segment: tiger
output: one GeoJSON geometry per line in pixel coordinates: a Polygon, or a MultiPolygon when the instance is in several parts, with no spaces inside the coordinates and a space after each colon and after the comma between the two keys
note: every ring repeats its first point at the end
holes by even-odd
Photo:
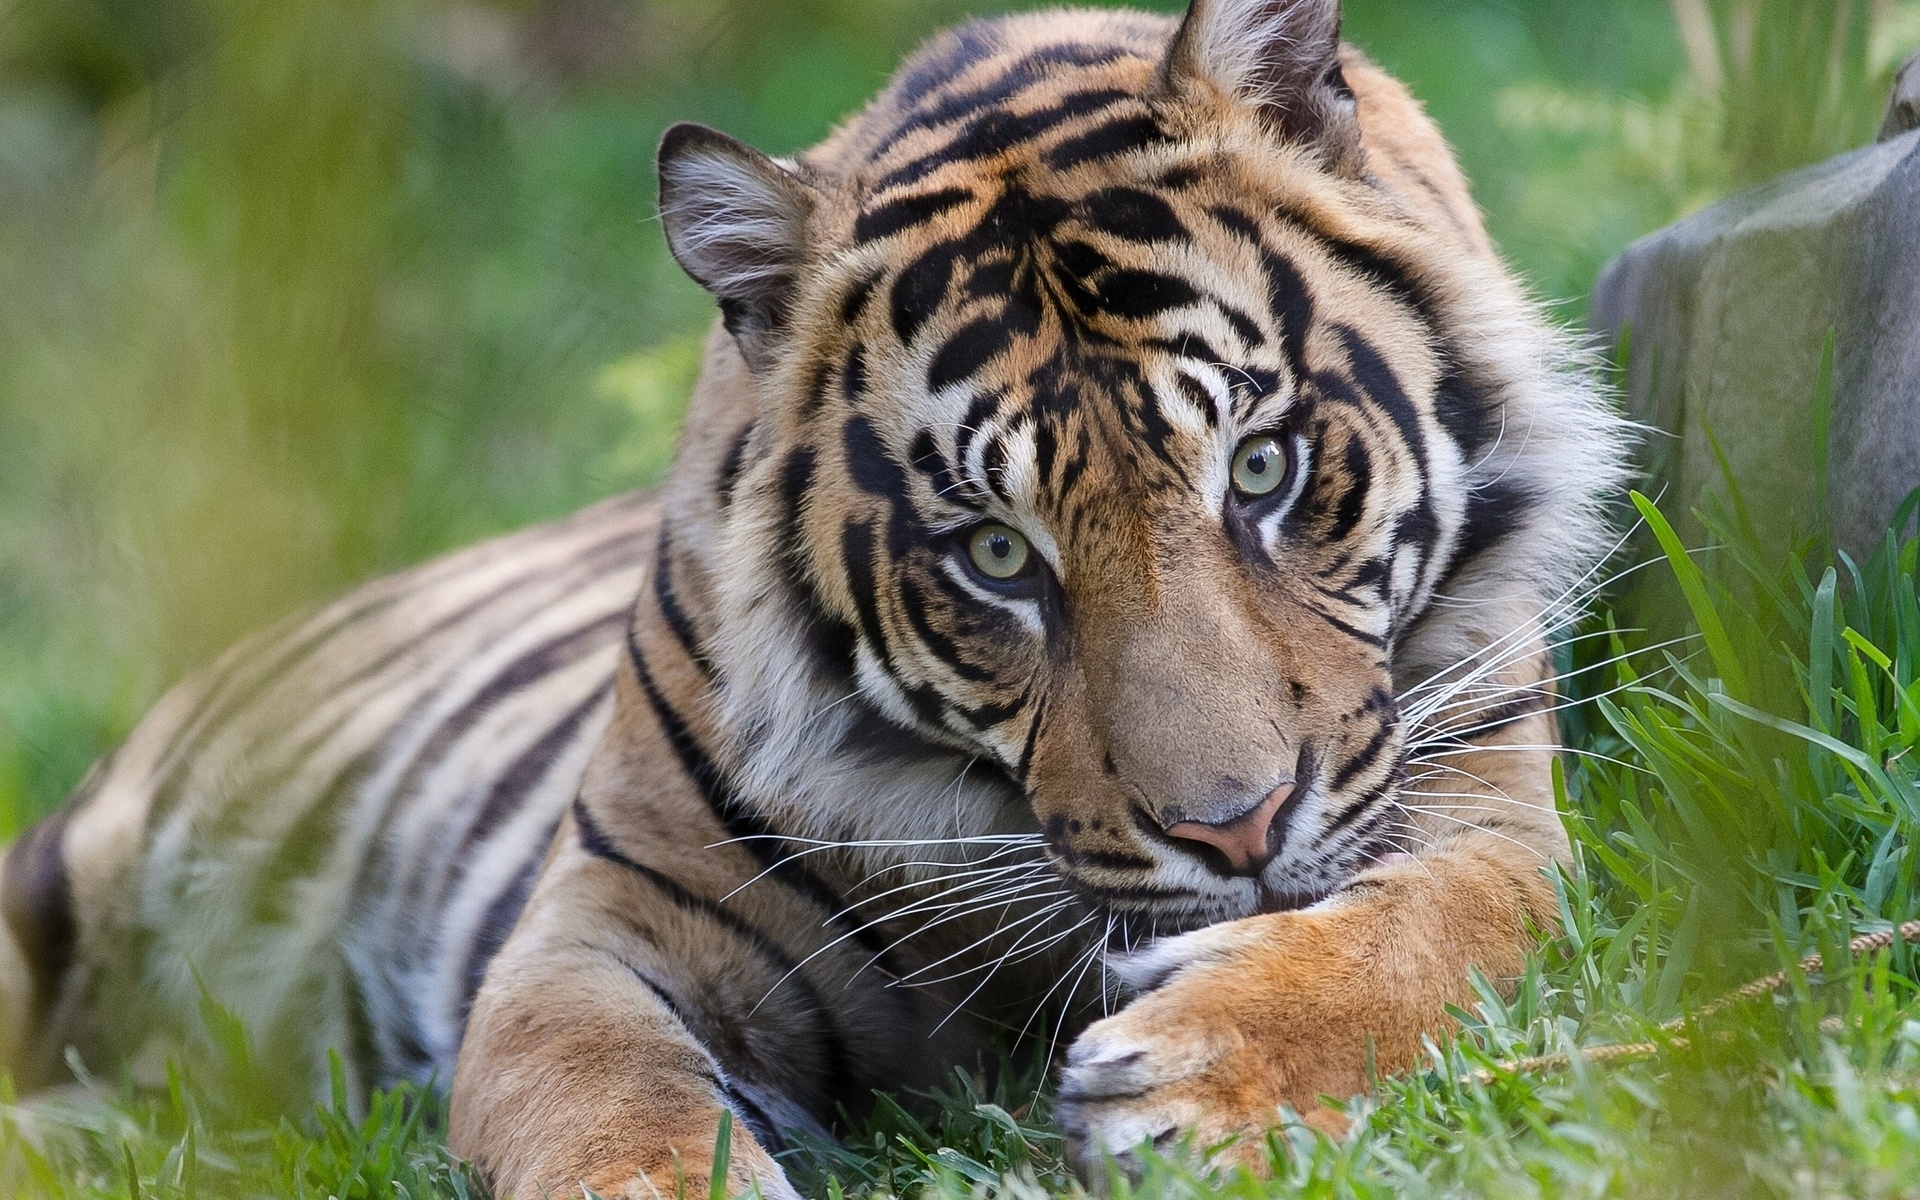
{"type": "Polygon", "coordinates": [[[925,42],[872,101],[810,150],[777,159],[701,125],[673,126],[658,147],[659,214],[668,249],[718,306],[667,482],[385,578],[252,637],[172,690],[57,811],[11,846],[0,879],[0,1050],[17,1081],[51,1082],[67,1063],[152,1065],[192,1050],[203,999],[227,1005],[263,1055],[316,1084],[335,1069],[358,1091],[414,1080],[445,1091],[449,1142],[500,1195],[666,1196],[714,1171],[723,1127],[729,1188],[795,1197],[781,1155],[880,1093],[912,1093],[1022,1035],[1059,1047],[1055,1114],[1071,1165],[1093,1183],[1178,1138],[1257,1171],[1283,1118],[1337,1134],[1348,1098],[1417,1063],[1485,978],[1509,987],[1557,920],[1555,872],[1574,865],[1553,782],[1561,701],[1552,657],[1610,548],[1629,435],[1581,342],[1554,323],[1497,254],[1446,141],[1407,89],[1342,40],[1338,0],[1194,0],[1180,17],[1077,8],[974,20],[925,42]]]}

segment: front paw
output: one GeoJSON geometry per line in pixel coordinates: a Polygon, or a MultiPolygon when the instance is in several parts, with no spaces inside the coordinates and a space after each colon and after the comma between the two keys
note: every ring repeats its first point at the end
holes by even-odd
{"type": "Polygon", "coordinates": [[[1214,1161],[1264,1168],[1266,1134],[1287,1105],[1324,1132],[1344,1131],[1345,1117],[1320,1103],[1323,1096],[1347,1098],[1366,1090],[1371,1073],[1397,1073],[1420,1061],[1426,1037],[1452,1029],[1449,1007],[1472,1003],[1474,968],[1497,980],[1517,977],[1553,892],[1532,868],[1508,869],[1489,855],[1455,854],[1370,870],[1338,897],[1308,910],[1234,920],[1157,944],[1114,966],[1140,994],[1122,1013],[1092,1025],[1069,1050],[1058,1111],[1071,1155],[1082,1175],[1098,1183],[1102,1152],[1124,1156],[1148,1141],[1163,1146],[1189,1131],[1200,1150],[1233,1139],[1214,1161]]]}
{"type": "Polygon", "coordinates": [[[1083,1178],[1099,1183],[1105,1154],[1132,1168],[1130,1153],[1148,1143],[1161,1150],[1188,1134],[1216,1165],[1265,1169],[1267,1132],[1283,1119],[1282,1105],[1304,1114],[1307,1123],[1333,1135],[1345,1131],[1345,1116],[1321,1103],[1321,1095],[1348,1096],[1365,1089],[1369,1041],[1344,1010],[1353,982],[1351,956],[1314,956],[1313,916],[1288,914],[1235,921],[1167,941],[1118,966],[1124,978],[1147,991],[1120,1013],[1090,1026],[1069,1049],[1057,1111],[1072,1162],[1083,1178]]]}

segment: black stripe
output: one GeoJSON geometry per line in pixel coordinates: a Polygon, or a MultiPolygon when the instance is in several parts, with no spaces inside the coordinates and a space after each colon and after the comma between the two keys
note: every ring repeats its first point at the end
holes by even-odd
{"type": "Polygon", "coordinates": [[[1332,514],[1333,520],[1326,537],[1332,542],[1344,541],[1353,532],[1363,515],[1372,477],[1372,464],[1371,455],[1361,437],[1350,434],[1344,453],[1345,479],[1347,486],[1332,514]]]}
{"type": "Polygon", "coordinates": [[[540,867],[553,836],[551,831],[536,844],[535,852],[488,906],[470,944],[463,974],[464,986],[459,1018],[463,1031],[488,968],[517,923],[537,881],[540,867]]]}
{"type": "Polygon", "coordinates": [[[540,784],[561,754],[576,740],[586,719],[610,697],[611,687],[610,682],[597,688],[523,752],[493,782],[486,800],[463,838],[459,861],[468,863],[480,843],[493,834],[502,823],[519,812],[529,794],[540,784]]]}
{"type": "Polygon", "coordinates": [[[858,408],[866,390],[866,358],[864,344],[856,342],[851,349],[842,371],[841,384],[843,397],[849,408],[858,408]]]}
{"type": "Polygon", "coordinates": [[[1383,251],[1331,235],[1302,218],[1299,213],[1289,213],[1306,231],[1324,244],[1335,259],[1349,270],[1359,275],[1370,286],[1387,292],[1412,310],[1432,330],[1440,328],[1430,293],[1424,285],[1414,278],[1412,268],[1391,258],[1383,251]]]}
{"type": "MultiPolygon", "coordinates": [[[[706,1069],[701,1076],[746,1125],[749,1131],[766,1151],[777,1154],[787,1148],[783,1133],[763,1108],[717,1073],[706,1069]]],[[[637,982],[651,993],[660,1004],[697,1039],[696,1026],[662,985],[637,966],[614,955],[619,964],[637,982]]]]}
{"type": "Polygon", "coordinates": [[[1391,718],[1383,719],[1373,735],[1362,749],[1343,764],[1333,777],[1330,784],[1331,788],[1336,791],[1342,790],[1365,769],[1376,761],[1381,751],[1395,734],[1396,722],[1391,718]]]}
{"type": "MultiPolygon", "coordinates": [[[[1229,323],[1244,345],[1250,349],[1262,346],[1265,340],[1264,332],[1251,316],[1216,296],[1208,296],[1210,303],[1229,323]]],[[[1215,362],[1224,361],[1218,358],[1209,360],[1215,362]]]]}
{"type": "Polygon", "coordinates": [[[1313,296],[1302,274],[1288,258],[1266,247],[1263,241],[1256,241],[1261,250],[1261,262],[1268,281],[1269,311],[1279,327],[1282,348],[1296,381],[1304,382],[1313,378],[1306,362],[1305,351],[1307,336],[1314,322],[1316,307],[1313,296]]]}
{"type": "MultiPolygon", "coordinates": [[[[627,615],[616,612],[597,619],[587,625],[556,636],[520,655],[433,730],[388,794],[387,807],[376,827],[386,831],[395,807],[415,797],[419,781],[443,760],[489,711],[511,695],[603,648],[609,640],[616,639],[627,615]]],[[[403,848],[387,838],[376,840],[374,852],[357,872],[351,891],[386,895],[394,873],[393,855],[403,848]]]]}
{"type": "Polygon", "coordinates": [[[36,825],[11,846],[5,857],[4,880],[0,882],[0,913],[25,958],[33,986],[34,1019],[44,1017],[57,999],[62,981],[73,963],[77,930],[69,878],[61,840],[76,806],[72,802],[36,825]]]}
{"type": "Polygon", "coordinates": [[[1010,346],[1012,336],[1005,321],[997,316],[985,316],[974,320],[956,332],[944,342],[929,364],[927,375],[927,390],[937,393],[947,387],[970,378],[1010,346]]]}
{"type": "Polygon", "coordinates": [[[505,699],[613,643],[627,616],[623,613],[611,613],[595,619],[588,624],[554,636],[517,657],[436,727],[409,765],[405,775],[393,791],[396,796],[412,795],[416,781],[440,762],[483,717],[505,699]]]}
{"type": "Polygon", "coordinates": [[[854,242],[862,244],[893,236],[926,223],[974,198],[973,192],[963,188],[944,188],[935,191],[913,195],[890,201],[861,214],[855,222],[854,242]]]}
{"type": "Polygon", "coordinates": [[[1466,564],[1493,547],[1519,527],[1536,504],[1537,498],[1524,484],[1509,479],[1497,479],[1471,490],[1464,520],[1453,551],[1453,564],[1457,567],[1466,564]]]}
{"type": "MultiPolygon", "coordinates": [[[[786,843],[756,810],[728,784],[717,763],[710,756],[684,718],[661,691],[630,628],[626,648],[637,679],[663,733],[686,775],[692,780],[717,821],[762,867],[815,903],[835,922],[845,923],[846,900],[803,863],[787,855],[786,843]]],[[[863,927],[853,934],[853,940],[877,959],[878,968],[892,979],[899,975],[878,932],[863,927]]]]}
{"type": "Polygon", "coordinates": [[[742,469],[746,449],[756,427],[750,423],[734,439],[722,462],[716,483],[716,489],[719,506],[723,511],[730,507],[733,492],[742,469]]]}
{"type": "MultiPolygon", "coordinates": [[[[610,955],[643,987],[651,993],[667,1012],[687,1028],[690,1033],[694,1032],[694,1025],[673,998],[663,986],[638,967],[622,958],[610,955]]],[[[717,1075],[705,1074],[705,1078],[718,1089],[724,1089],[724,1084],[717,1075]]]]}
{"type": "Polygon", "coordinates": [[[937,311],[946,294],[962,252],[960,246],[953,243],[940,243],[924,251],[899,271],[889,291],[890,320],[896,336],[903,346],[909,345],[925,322],[937,311]]]}
{"type": "Polygon", "coordinates": [[[916,436],[910,448],[909,460],[914,468],[927,476],[936,496],[953,503],[966,504],[966,498],[959,494],[959,487],[936,443],[931,428],[923,428],[916,436]]]}
{"type": "Polygon", "coordinates": [[[911,346],[922,325],[940,308],[960,257],[960,249],[951,242],[942,242],[937,246],[932,246],[901,269],[887,292],[887,304],[895,338],[899,338],[901,346],[911,346]]]}
{"type": "Polygon", "coordinates": [[[814,1014],[828,1063],[827,1099],[835,1101],[853,1096],[853,1079],[847,1047],[832,1013],[800,963],[766,932],[722,906],[696,894],[663,872],[639,863],[618,849],[594,821],[583,799],[576,796],[572,808],[579,844],[588,854],[632,872],[654,886],[680,910],[706,918],[739,937],[775,967],[782,982],[792,981],[814,1014]]]}
{"type": "Polygon", "coordinates": [[[867,304],[880,276],[876,273],[862,277],[850,288],[841,303],[840,316],[842,324],[849,326],[854,325],[864,313],[867,304]]]}
{"type": "Polygon", "coordinates": [[[1028,698],[1028,693],[1024,691],[1020,696],[1010,701],[988,703],[976,706],[953,703],[948,704],[949,709],[964,719],[976,730],[985,730],[1009,721],[1023,709],[1028,698]]]}
{"type": "Polygon", "coordinates": [[[655,558],[652,583],[655,601],[667,623],[669,630],[686,655],[697,665],[703,675],[712,677],[713,666],[702,639],[679,600],[673,584],[673,565],[671,540],[667,527],[663,524],[655,558]]]}
{"type": "MultiPolygon", "coordinates": [[[[1201,383],[1183,371],[1177,371],[1176,376],[1177,386],[1192,408],[1200,414],[1209,428],[1217,427],[1219,415],[1212,393],[1201,383]]],[[[1224,361],[1218,358],[1207,361],[1224,361]]]]}
{"type": "Polygon", "coordinates": [[[1351,362],[1354,383],[1363,395],[1387,414],[1414,456],[1420,469],[1425,472],[1428,460],[1425,433],[1420,424],[1420,414],[1400,383],[1395,373],[1372,343],[1350,325],[1338,324],[1333,326],[1351,362]]]}
{"type": "Polygon", "coordinates": [[[1499,438],[1502,421],[1502,408],[1470,380],[1457,362],[1454,354],[1443,346],[1445,369],[1434,395],[1433,406],[1436,419],[1471,465],[1499,438]]]}
{"type": "Polygon", "coordinates": [[[1128,319],[1149,319],[1173,310],[1197,304],[1201,298],[1197,289],[1180,277],[1159,272],[1135,269],[1117,269],[1106,272],[1099,280],[1097,296],[1092,297],[1087,310],[1128,319]]]}
{"type": "MultiPolygon", "coordinates": [[[[263,691],[327,645],[338,634],[413,596],[416,590],[436,586],[442,581],[430,564],[410,577],[400,577],[406,585],[391,594],[370,598],[325,623],[302,628],[315,617],[295,614],[279,626],[300,636],[278,647],[278,654],[235,694],[222,698],[226,687],[251,660],[241,659],[220,668],[187,717],[168,755],[168,774],[156,788],[146,825],[151,829],[163,822],[175,805],[189,765],[197,756],[202,733],[225,726],[237,713],[251,706],[263,691]]],[[[485,608],[501,596],[526,585],[525,576],[516,576],[416,634],[403,646],[354,673],[342,686],[348,686],[385,669],[393,660],[416,648],[420,643],[485,608]]],[[[581,550],[569,567],[597,570],[604,558],[644,535],[636,530],[624,530],[581,550]]],[[[577,520],[578,516],[560,522],[562,529],[577,520]]]]}
{"type": "Polygon", "coordinates": [[[1074,880],[1075,886],[1101,902],[1111,905],[1119,903],[1144,903],[1150,906],[1162,904],[1171,901],[1193,899],[1203,894],[1194,889],[1151,886],[1111,887],[1094,884],[1081,880],[1074,880]]]}
{"type": "Polygon", "coordinates": [[[1153,115],[1143,114],[1112,120],[1062,142],[1048,151],[1044,159],[1051,169],[1063,172],[1083,164],[1113,157],[1171,140],[1153,115]]]}
{"type": "Polygon", "coordinates": [[[1341,831],[1376,803],[1385,788],[1384,786],[1372,790],[1365,795],[1354,800],[1329,822],[1321,832],[1322,842],[1341,831]]]}
{"type": "Polygon", "coordinates": [[[721,1086],[728,1105],[732,1108],[764,1150],[776,1156],[785,1152],[790,1147],[783,1132],[774,1122],[770,1115],[748,1096],[725,1081],[721,1081],[721,1086]]]}
{"type": "Polygon", "coordinates": [[[279,649],[272,659],[230,695],[226,687],[248,663],[240,661],[216,675],[185,721],[169,752],[169,767],[155,788],[145,827],[155,829],[176,809],[191,770],[210,732],[217,732],[306,659],[315,654],[343,630],[375,616],[398,603],[400,595],[387,595],[364,601],[333,620],[307,631],[279,649]]]}
{"type": "MultiPolygon", "coordinates": [[[[954,94],[925,109],[914,112],[877,145],[871,156],[877,159],[910,134],[953,122],[1009,101],[1027,87],[1051,74],[1051,68],[1062,66],[1092,67],[1107,64],[1134,54],[1127,47],[1092,44],[1064,43],[1041,48],[1008,64],[1000,74],[968,91],[954,94]]],[[[950,60],[939,59],[912,69],[903,80],[896,98],[910,111],[937,89],[1000,48],[981,35],[990,27],[976,23],[955,32],[966,51],[950,60]]]]}
{"type": "Polygon", "coordinates": [[[905,576],[899,582],[899,602],[910,627],[925,651],[937,659],[962,679],[974,682],[988,682],[995,677],[993,672],[969,661],[962,655],[960,646],[952,637],[932,625],[927,609],[927,598],[913,576],[905,576]]]}
{"type": "Polygon", "coordinates": [[[1092,228],[1136,243],[1185,242],[1190,235],[1171,206],[1160,196],[1134,188],[1112,187],[1092,193],[1080,201],[1077,207],[1083,221],[1092,228]]]}
{"type": "MultiPolygon", "coordinates": [[[[371,605],[360,606],[343,618],[296,642],[289,652],[279,656],[254,681],[211,716],[188,718],[170,754],[167,772],[156,787],[145,825],[150,830],[158,828],[178,806],[206,735],[210,736],[303,660],[322,649],[336,634],[413,594],[409,590],[371,605]],[[195,721],[203,721],[204,729],[194,730],[195,721]]],[[[509,594],[529,587],[529,579],[521,572],[417,632],[382,656],[360,667],[331,687],[332,694],[343,694],[364,681],[387,671],[408,655],[417,653],[428,640],[460,625],[509,594]]],[[[646,533],[626,530],[588,546],[565,565],[562,581],[603,574],[608,559],[623,557],[646,533]]],[[[249,748],[247,757],[266,757],[259,744],[249,748]]]]}
{"type": "MultiPolygon", "coordinates": [[[[299,819],[282,835],[276,852],[253,873],[249,912],[256,925],[285,924],[297,917],[305,886],[319,872],[338,843],[340,813],[384,760],[386,746],[377,744],[356,754],[343,769],[337,771],[299,819]]],[[[351,716],[336,722],[311,741],[278,772],[248,789],[252,799],[270,802],[287,782],[296,777],[310,757],[332,741],[351,716]]],[[[246,832],[237,819],[256,810],[253,805],[232,802],[204,841],[214,844],[234,838],[245,838],[246,832]]],[[[177,885],[183,890],[191,884],[184,877],[177,885]]]]}
{"type": "Polygon", "coordinates": [[[1024,784],[1028,775],[1040,730],[1046,711],[1047,702],[1044,694],[1035,705],[1031,722],[1015,771],[1015,777],[1024,784]]]}
{"type": "Polygon", "coordinates": [[[1312,606],[1312,611],[1330,625],[1344,634],[1367,645],[1384,650],[1389,644],[1389,639],[1360,629],[1337,616],[1317,606],[1312,606]]]}
{"type": "MultiPolygon", "coordinates": [[[[1093,88],[1084,92],[1070,92],[1051,107],[1025,113],[1011,113],[1005,109],[988,109],[976,116],[934,151],[890,171],[874,184],[874,195],[915,182],[952,163],[967,163],[1000,156],[1037,140],[1065,123],[1137,98],[1122,88],[1093,88]]],[[[1143,120],[1155,136],[1164,136],[1151,117],[1134,117],[1129,121],[1119,121],[1101,128],[1138,127],[1143,120]]],[[[1131,135],[1131,144],[1144,144],[1138,131],[1131,135]]],[[[1068,146],[1084,138],[1072,138],[1068,146]]],[[[1052,164],[1052,154],[1045,160],[1052,164]]]]}
{"type": "Polygon", "coordinates": [[[912,58],[894,86],[893,99],[901,107],[910,109],[972,67],[1001,49],[995,25],[988,20],[973,19],[939,36],[912,58]]]}
{"type": "Polygon", "coordinates": [[[1074,861],[1085,865],[1117,870],[1152,870],[1157,865],[1151,858],[1131,853],[1100,850],[1079,850],[1074,853],[1074,861]]]}
{"type": "Polygon", "coordinates": [[[874,654],[886,657],[886,641],[877,605],[877,588],[871,543],[874,530],[869,522],[847,521],[842,530],[842,554],[861,634],[874,654]]]}

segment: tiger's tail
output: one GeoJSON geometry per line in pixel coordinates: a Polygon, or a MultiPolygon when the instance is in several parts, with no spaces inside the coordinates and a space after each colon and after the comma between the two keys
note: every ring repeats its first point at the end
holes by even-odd
{"type": "Polygon", "coordinates": [[[50,1065],[45,1060],[43,1023],[50,1014],[74,955],[75,923],[63,846],[67,812],[47,818],[20,836],[0,858],[0,1075],[9,1076],[21,1090],[47,1081],[50,1065]]]}

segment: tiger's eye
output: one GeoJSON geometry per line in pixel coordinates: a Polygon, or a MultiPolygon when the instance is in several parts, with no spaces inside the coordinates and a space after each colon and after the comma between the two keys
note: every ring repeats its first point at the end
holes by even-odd
{"type": "Polygon", "coordinates": [[[1239,493],[1250,498],[1263,497],[1276,491],[1286,479],[1288,468],[1286,452],[1279,439],[1270,435],[1261,435],[1246,439],[1235,453],[1231,469],[1232,484],[1239,493]]]}
{"type": "Polygon", "coordinates": [[[969,540],[969,553],[974,566],[983,574],[992,579],[1004,581],[1019,577],[1026,571],[1031,557],[1031,548],[1026,538],[1016,530],[1002,524],[987,524],[975,530],[969,540]]]}

